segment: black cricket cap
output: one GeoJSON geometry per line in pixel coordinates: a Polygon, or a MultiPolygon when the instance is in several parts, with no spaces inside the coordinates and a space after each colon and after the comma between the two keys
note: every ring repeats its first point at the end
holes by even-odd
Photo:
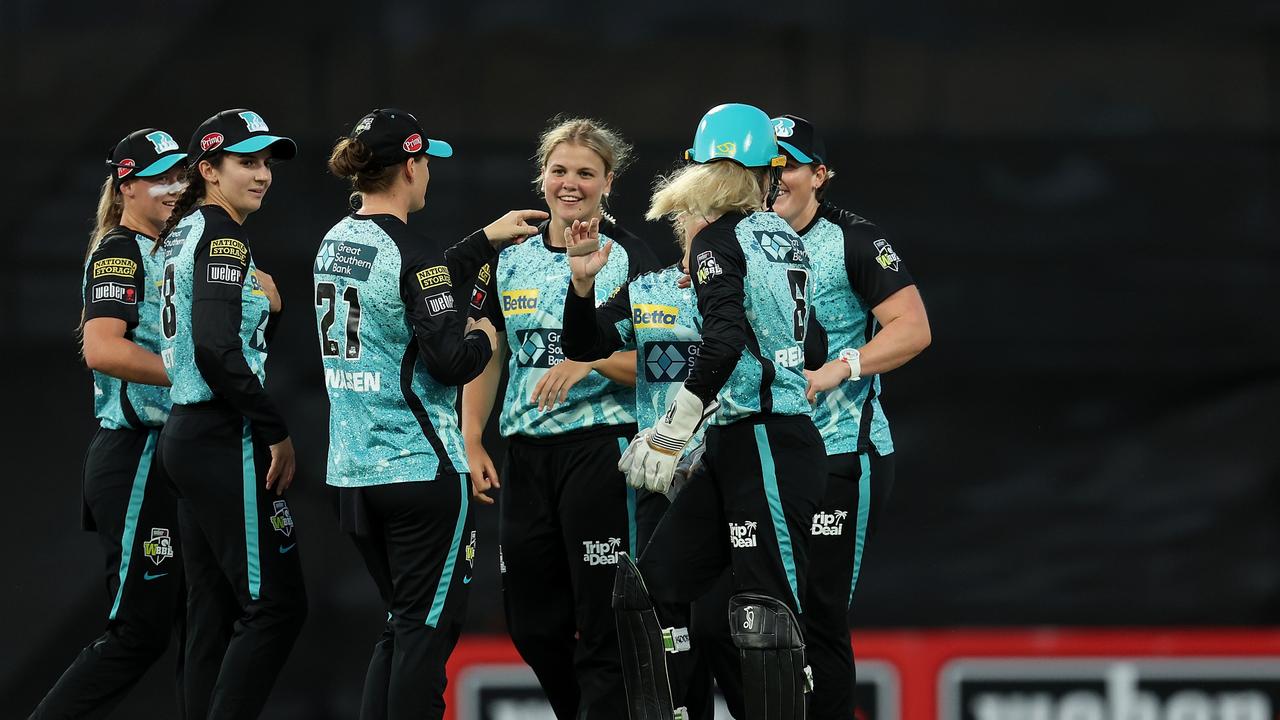
{"type": "Polygon", "coordinates": [[[249,154],[270,147],[273,159],[288,160],[296,156],[297,145],[290,138],[271,134],[268,125],[257,112],[241,108],[220,111],[201,123],[193,135],[188,147],[189,165],[193,165],[217,152],[227,152],[249,154]]]}
{"type": "Polygon", "coordinates": [[[146,178],[162,175],[187,156],[169,133],[153,128],[145,128],[131,133],[117,143],[107,158],[106,163],[112,170],[113,181],[117,184],[136,177],[146,178]]]}
{"type": "Polygon", "coordinates": [[[357,139],[372,150],[373,160],[372,165],[376,167],[386,167],[422,154],[443,158],[452,157],[453,150],[450,144],[441,140],[427,138],[415,116],[405,111],[392,108],[376,109],[362,117],[354,126],[347,137],[357,139]]]}
{"type": "Polygon", "coordinates": [[[817,163],[826,165],[827,159],[825,144],[817,131],[809,121],[794,115],[784,115],[772,120],[779,147],[790,157],[801,164],[817,163]]]}

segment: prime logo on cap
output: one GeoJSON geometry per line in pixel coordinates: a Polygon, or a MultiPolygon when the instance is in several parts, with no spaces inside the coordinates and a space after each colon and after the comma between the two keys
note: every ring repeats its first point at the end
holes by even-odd
{"type": "Polygon", "coordinates": [[[136,165],[135,161],[131,158],[126,158],[119,161],[117,165],[117,179],[123,178],[130,174],[134,169],[136,165]]]}
{"type": "Polygon", "coordinates": [[[224,140],[224,136],[218,132],[212,132],[207,134],[201,139],[200,146],[203,152],[207,152],[221,146],[224,140]]]}
{"type": "Polygon", "coordinates": [[[423,144],[422,135],[415,133],[405,139],[402,146],[405,151],[411,153],[416,153],[422,150],[423,144]]]}

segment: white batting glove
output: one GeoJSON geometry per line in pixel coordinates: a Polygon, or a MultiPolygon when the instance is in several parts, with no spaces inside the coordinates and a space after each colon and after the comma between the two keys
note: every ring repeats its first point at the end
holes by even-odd
{"type": "Polygon", "coordinates": [[[638,445],[645,444],[652,433],[652,428],[645,428],[636,434],[621,456],[617,466],[619,471],[625,475],[629,475],[632,464],[635,449],[638,445]]]}
{"type": "Polygon", "coordinates": [[[627,482],[633,487],[665,493],[671,485],[677,465],[687,444],[705,418],[714,412],[719,405],[714,402],[707,406],[695,395],[682,386],[665,413],[654,426],[650,435],[641,442],[633,442],[633,449],[627,482]]]}

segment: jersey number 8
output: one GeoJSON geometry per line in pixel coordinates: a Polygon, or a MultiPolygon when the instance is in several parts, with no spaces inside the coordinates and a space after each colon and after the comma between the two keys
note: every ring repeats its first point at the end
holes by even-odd
{"type": "Polygon", "coordinates": [[[161,318],[162,322],[162,332],[165,339],[171,340],[175,337],[177,328],[176,308],[173,302],[175,291],[175,267],[173,263],[169,263],[164,266],[162,286],[162,295],[163,301],[161,318]]]}
{"type": "MultiPolygon", "coordinates": [[[[329,337],[329,332],[335,321],[337,298],[337,289],[335,284],[327,282],[316,283],[316,305],[321,308],[327,304],[327,309],[320,322],[320,337],[323,357],[336,357],[340,355],[339,343],[329,337]]],[[[341,355],[348,360],[359,359],[361,352],[361,341],[359,336],[361,315],[358,287],[348,286],[341,295],[348,306],[345,327],[345,352],[341,355]]]]}

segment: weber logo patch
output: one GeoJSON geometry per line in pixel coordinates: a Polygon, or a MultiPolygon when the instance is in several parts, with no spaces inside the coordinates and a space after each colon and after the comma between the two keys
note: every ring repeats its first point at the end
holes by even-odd
{"type": "Polygon", "coordinates": [[[209,282],[215,282],[233,285],[242,285],[244,278],[244,271],[240,266],[227,264],[211,263],[208,267],[208,273],[207,277],[209,282]]]}

